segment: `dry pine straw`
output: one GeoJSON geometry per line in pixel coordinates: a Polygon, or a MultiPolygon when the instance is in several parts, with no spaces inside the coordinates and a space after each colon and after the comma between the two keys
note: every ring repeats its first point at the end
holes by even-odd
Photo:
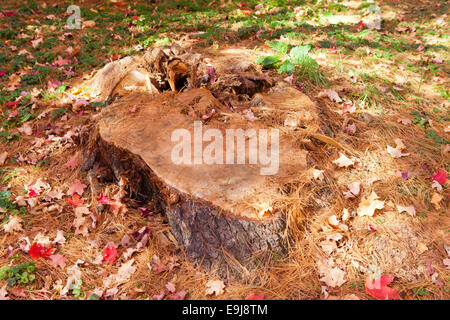
{"type": "MultiPolygon", "coordinates": [[[[436,168],[442,168],[449,157],[426,139],[422,131],[414,125],[402,126],[395,120],[409,117],[396,106],[392,106],[390,115],[368,122],[356,118],[357,132],[353,137],[342,132],[343,117],[336,114],[337,105],[322,97],[317,103],[327,126],[334,129],[337,141],[351,145],[365,168],[338,169],[331,161],[338,157],[336,148],[312,140],[313,147],[308,156],[309,170],[290,179],[283,197],[276,202],[276,207],[288,214],[288,232],[291,238],[288,257],[275,257],[256,272],[245,273],[242,280],[228,281],[225,293],[218,299],[243,299],[249,292],[264,293],[267,299],[319,299],[322,284],[319,280],[317,261],[330,257],[346,271],[346,282],[340,288],[330,289],[330,295],[341,297],[352,292],[362,299],[368,298],[363,289],[353,286],[358,283],[364,284],[367,274],[362,273],[352,266],[355,261],[364,268],[375,264],[386,274],[393,273],[397,278],[393,285],[404,298],[418,298],[411,289],[424,286],[434,290],[430,296],[421,298],[448,299],[449,295],[442,289],[432,284],[425,270],[428,260],[445,284],[450,274],[443,268],[442,259],[446,256],[442,244],[449,243],[448,233],[442,230],[449,227],[449,220],[431,205],[430,176],[436,168]],[[341,232],[344,237],[339,243],[339,249],[328,256],[319,245],[328,235],[335,232],[326,221],[331,214],[341,217],[343,208],[355,211],[362,196],[367,196],[373,189],[385,204],[385,209],[376,212],[374,217],[352,217],[348,223],[349,231],[341,232]],[[386,151],[386,145],[395,146],[393,140],[398,137],[405,143],[410,156],[397,159],[391,158],[386,151]],[[342,192],[346,190],[346,185],[355,181],[362,181],[361,195],[356,199],[344,199],[342,192]],[[417,212],[425,211],[427,215],[425,219],[397,213],[395,204],[415,206],[417,212]],[[417,172],[417,177],[405,181],[394,172],[406,170],[417,172]],[[314,167],[325,171],[325,179],[321,181],[311,179],[314,167]],[[417,248],[422,243],[429,249],[420,255],[417,248]],[[375,233],[368,230],[369,224],[376,228],[375,233]]],[[[168,227],[161,214],[152,215],[144,223],[135,209],[129,208],[127,213],[111,216],[88,236],[99,245],[94,247],[81,235],[71,236],[58,252],[68,259],[67,266],[73,265],[79,258],[89,263],[102,250],[107,242],[119,243],[122,237],[147,225],[152,232],[149,246],[142,252],[134,254],[136,271],[127,283],[120,286],[117,296],[135,299],[147,299],[163,290],[168,281],[172,281],[178,290],[186,290],[188,299],[216,298],[205,296],[205,282],[216,277],[194,266],[173,243],[161,237],[161,233],[167,233],[168,227]],[[155,254],[162,259],[176,256],[180,265],[171,271],[158,274],[151,272],[147,265],[155,254]]],[[[28,165],[22,167],[28,173],[16,175],[10,182],[12,194],[19,195],[24,184],[31,178],[47,178],[52,187],[66,184],[66,188],[77,179],[88,185],[87,178],[79,169],[72,171],[64,165],[72,154],[82,154],[78,146],[56,146],[49,155],[49,165],[37,170],[28,165]]],[[[26,219],[32,224],[22,233],[32,239],[39,231],[53,239],[57,230],[69,230],[74,217],[72,209],[62,200],[63,209],[61,213],[43,213],[38,210],[34,216],[26,219]]],[[[70,293],[65,297],[59,296],[51,286],[58,280],[66,281],[65,272],[40,259],[37,263],[37,289],[30,291],[27,298],[45,298],[72,299],[70,293]]],[[[119,257],[119,262],[112,266],[87,264],[82,267],[83,290],[90,292],[90,287],[101,288],[103,277],[116,272],[122,261],[119,257]]],[[[9,246],[16,247],[18,235],[0,232],[0,265],[7,265],[10,260],[3,258],[9,246]]],[[[20,150],[27,150],[32,139],[26,138],[6,148],[10,155],[20,150]]],[[[67,124],[72,127],[87,118],[72,114],[67,124]]],[[[91,195],[88,187],[83,195],[90,204],[97,195],[91,195]]],[[[307,95],[315,97],[320,88],[313,88],[307,95]]],[[[448,199],[441,201],[441,210],[448,207],[448,199]]],[[[20,253],[21,261],[29,260],[28,254],[20,253]]],[[[34,120],[33,125],[44,124],[47,120],[34,120]]],[[[442,133],[444,128],[438,127],[438,133],[442,133]]],[[[299,133],[299,140],[306,138],[299,133]]],[[[111,190],[118,187],[110,185],[111,190]]]]}

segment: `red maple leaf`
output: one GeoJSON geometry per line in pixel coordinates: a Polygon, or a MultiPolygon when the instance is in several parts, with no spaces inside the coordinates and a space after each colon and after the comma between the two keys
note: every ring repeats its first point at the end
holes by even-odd
{"type": "Polygon", "coordinates": [[[32,244],[28,252],[33,259],[36,260],[40,258],[49,259],[49,256],[53,254],[54,250],[54,248],[45,248],[40,244],[35,242],[35,243],[32,244]]]}
{"type": "Polygon", "coordinates": [[[439,184],[444,185],[446,181],[447,174],[446,172],[439,169],[438,169],[436,173],[432,175],[433,180],[437,181],[439,184]]]}
{"type": "Polygon", "coordinates": [[[118,254],[115,246],[114,243],[110,242],[110,244],[109,242],[103,251],[104,255],[104,256],[102,260],[103,263],[108,263],[113,264],[117,258],[118,256],[118,254]]]}
{"type": "Polygon", "coordinates": [[[99,198],[97,198],[97,201],[102,204],[109,204],[110,199],[108,199],[110,198],[102,193],[104,192],[101,192],[101,194],[99,198]]]}
{"type": "Polygon", "coordinates": [[[72,198],[66,198],[66,202],[73,206],[80,206],[84,201],[84,200],[79,198],[81,197],[77,194],[72,195],[72,198]]]}
{"type": "Polygon", "coordinates": [[[385,276],[381,275],[380,277],[374,280],[369,276],[366,281],[366,292],[373,297],[378,300],[387,300],[400,299],[400,297],[395,289],[386,286],[391,283],[395,277],[394,275],[389,275],[385,276]]]}
{"type": "Polygon", "coordinates": [[[4,11],[3,14],[8,17],[18,16],[18,14],[14,12],[8,11],[4,11]]]}
{"type": "Polygon", "coordinates": [[[31,198],[37,196],[38,194],[36,191],[31,188],[30,187],[28,194],[29,197],[31,198]]]}

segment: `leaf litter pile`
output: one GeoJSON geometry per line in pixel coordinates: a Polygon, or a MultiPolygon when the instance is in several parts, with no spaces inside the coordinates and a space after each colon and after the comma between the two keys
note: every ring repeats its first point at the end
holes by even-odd
{"type": "MultiPolygon", "coordinates": [[[[198,7],[175,1],[145,5],[131,1],[108,1],[82,5],[83,29],[66,30],[66,3],[33,1],[21,5],[8,0],[0,6],[1,39],[0,148],[0,299],[449,299],[450,252],[448,199],[449,143],[447,23],[443,14],[449,4],[436,1],[421,1],[413,5],[376,1],[381,11],[381,26],[372,19],[371,3],[363,1],[304,3],[274,6],[272,2],[214,2],[198,7]],[[186,91],[200,87],[207,88],[228,110],[185,110],[200,119],[240,117],[248,121],[265,121],[292,135],[307,153],[301,160],[308,169],[292,176],[283,185],[282,195],[272,207],[287,214],[288,255],[275,256],[256,272],[243,271],[240,279],[223,279],[188,260],[171,233],[165,216],[152,201],[143,203],[131,195],[129,181],[113,179],[98,166],[95,171],[86,171],[85,137],[100,111],[132,90],[156,94],[165,91],[186,91]],[[314,101],[319,120],[309,127],[300,127],[299,119],[284,110],[273,110],[264,102],[270,92],[284,92],[286,87],[300,91],[314,101]],[[126,77],[116,73],[116,80],[94,87],[108,62],[133,63],[135,58],[158,47],[164,48],[146,71],[158,75],[148,84],[144,71],[126,77]],[[183,59],[165,59],[180,55],[183,50],[183,59]],[[195,25],[201,17],[206,25],[195,25]],[[191,70],[186,78],[187,64],[191,70]]],[[[273,105],[286,100],[286,95],[271,96],[273,105]]],[[[139,111],[139,105],[129,105],[129,114],[139,111]]]]}

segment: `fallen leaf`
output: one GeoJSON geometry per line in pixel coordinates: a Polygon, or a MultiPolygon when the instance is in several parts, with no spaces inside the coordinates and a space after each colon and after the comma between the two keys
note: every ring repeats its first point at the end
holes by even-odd
{"type": "Polygon", "coordinates": [[[333,226],[335,227],[339,225],[339,222],[336,216],[337,215],[331,215],[328,219],[328,223],[333,226]]]}
{"type": "Polygon", "coordinates": [[[406,147],[401,139],[397,138],[395,139],[394,140],[395,144],[396,142],[396,148],[400,150],[402,150],[406,148],[406,147]]]}
{"type": "Polygon", "coordinates": [[[75,194],[71,197],[73,198],[68,198],[67,197],[66,202],[73,206],[81,206],[79,205],[83,204],[84,200],[80,198],[81,197],[77,194],[75,194]]]}
{"type": "Polygon", "coordinates": [[[0,300],[9,300],[8,293],[6,289],[6,285],[7,287],[6,283],[4,286],[0,288],[0,300]]]}
{"type": "Polygon", "coordinates": [[[445,269],[450,269],[450,259],[448,258],[444,259],[443,258],[443,263],[445,267],[445,269]]]}
{"type": "Polygon", "coordinates": [[[313,177],[314,179],[322,181],[324,178],[324,170],[314,169],[313,172],[313,177]]]}
{"type": "Polygon", "coordinates": [[[399,213],[406,212],[410,215],[414,217],[415,215],[416,217],[416,212],[414,206],[406,206],[408,207],[398,205],[396,206],[399,213]]]}
{"type": "Polygon", "coordinates": [[[6,152],[0,153],[0,166],[2,166],[5,162],[8,156],[8,152],[4,151],[6,152]]]}
{"type": "Polygon", "coordinates": [[[397,119],[397,122],[403,124],[403,125],[407,125],[412,124],[412,121],[410,119],[404,118],[401,118],[397,119]]]}
{"type": "Polygon", "coordinates": [[[75,183],[70,186],[68,192],[67,190],[67,195],[72,195],[76,193],[81,196],[83,194],[84,190],[86,187],[86,185],[79,182],[81,181],[77,180],[75,183]]]}
{"type": "Polygon", "coordinates": [[[430,203],[432,203],[436,209],[439,209],[440,207],[440,203],[439,205],[440,201],[444,198],[441,195],[436,192],[435,191],[430,201],[430,203]]]}
{"type": "Polygon", "coordinates": [[[110,287],[114,285],[115,284],[116,286],[127,281],[128,281],[132,274],[136,271],[136,267],[133,266],[134,261],[134,257],[128,261],[123,263],[122,264],[117,273],[109,276],[108,277],[104,282],[105,287],[110,287]]]}
{"type": "Polygon", "coordinates": [[[431,189],[435,189],[439,192],[442,192],[443,189],[441,185],[438,181],[434,180],[431,186],[433,188],[431,189]]]}
{"type": "Polygon", "coordinates": [[[446,172],[439,169],[438,169],[436,173],[432,175],[432,179],[436,181],[441,185],[444,185],[446,182],[447,174],[446,172]]]}
{"type": "Polygon", "coordinates": [[[105,205],[109,204],[110,200],[108,196],[104,195],[102,191],[101,194],[99,198],[97,198],[97,201],[102,204],[106,204],[105,205]]]}
{"type": "MultiPolygon", "coordinates": [[[[346,101],[342,106],[342,114],[347,113],[354,113],[356,111],[356,107],[354,103],[350,101],[346,101]]],[[[356,127],[355,130],[356,132],[356,127]]]]}
{"type": "Polygon", "coordinates": [[[51,254],[52,256],[54,249],[52,248],[44,248],[41,244],[34,242],[31,246],[28,252],[33,259],[34,260],[36,260],[40,258],[48,259],[51,254]]]}
{"type": "Polygon", "coordinates": [[[409,174],[408,170],[406,170],[402,172],[401,175],[402,179],[407,180],[409,176],[409,174]]]}
{"type": "Polygon", "coordinates": [[[341,167],[347,167],[353,165],[354,165],[355,162],[347,157],[346,158],[345,154],[339,152],[339,158],[331,162],[341,167]]]}
{"type": "Polygon", "coordinates": [[[209,280],[206,284],[206,290],[205,294],[208,295],[214,294],[217,296],[224,293],[225,284],[220,280],[209,280]]]}
{"type": "Polygon", "coordinates": [[[18,128],[18,130],[19,132],[28,136],[31,136],[33,133],[33,129],[29,123],[25,123],[22,127],[18,128]]]}
{"type": "Polygon", "coordinates": [[[400,149],[396,148],[394,148],[388,145],[387,148],[387,152],[394,158],[399,158],[404,156],[408,156],[411,154],[407,153],[402,153],[400,149]]]}
{"type": "Polygon", "coordinates": [[[65,257],[59,254],[54,254],[56,255],[50,255],[49,257],[51,261],[49,262],[51,266],[56,267],[54,268],[60,267],[62,270],[66,266],[67,260],[65,257]]]}
{"type": "Polygon", "coordinates": [[[359,193],[360,192],[360,188],[361,182],[353,182],[347,186],[349,190],[350,191],[343,192],[346,198],[352,198],[356,197],[359,193]]]}
{"type": "Polygon", "coordinates": [[[378,279],[373,280],[371,276],[367,278],[365,286],[366,292],[373,297],[378,300],[387,300],[400,299],[400,298],[396,290],[387,286],[387,285],[391,283],[395,277],[394,275],[390,275],[386,276],[381,275],[378,279]]]}
{"type": "Polygon", "coordinates": [[[42,37],[31,41],[32,47],[35,48],[40,44],[43,43],[43,39],[42,37]]]}
{"type": "Polygon", "coordinates": [[[319,98],[325,96],[326,96],[333,102],[338,102],[336,103],[342,102],[342,100],[339,96],[337,92],[331,89],[327,89],[319,93],[318,96],[319,98]]]}
{"type": "Polygon", "coordinates": [[[22,227],[23,220],[19,217],[16,215],[12,216],[10,216],[8,223],[6,223],[3,227],[4,231],[8,233],[12,233],[16,231],[21,231],[23,230],[22,227]]]}
{"type": "Polygon", "coordinates": [[[62,230],[58,230],[56,235],[55,238],[52,243],[54,244],[58,244],[62,245],[63,244],[66,242],[66,237],[65,239],[64,232],[62,230]]]}
{"type": "Polygon", "coordinates": [[[337,267],[332,268],[322,269],[323,275],[322,279],[320,277],[320,281],[324,282],[327,286],[332,287],[339,287],[344,283],[346,282],[345,277],[344,279],[345,273],[345,272],[337,267]]]}
{"type": "Polygon", "coordinates": [[[183,290],[182,290],[178,292],[173,294],[168,298],[171,300],[184,300],[185,296],[186,296],[186,292],[183,290]]]}
{"type": "Polygon", "coordinates": [[[109,242],[103,251],[104,255],[103,259],[102,260],[103,263],[112,264],[114,264],[115,260],[117,259],[118,255],[116,248],[113,242],[109,242]]]}
{"type": "Polygon", "coordinates": [[[384,201],[382,201],[378,200],[378,197],[375,192],[372,191],[370,195],[367,199],[363,198],[359,205],[359,206],[357,210],[357,214],[360,216],[373,216],[374,213],[376,209],[380,210],[384,208],[384,201]]]}
{"type": "Polygon", "coordinates": [[[437,57],[434,57],[431,61],[435,63],[441,64],[445,61],[441,58],[436,56],[437,57]]]}
{"type": "Polygon", "coordinates": [[[417,251],[418,249],[419,254],[421,254],[428,250],[428,248],[424,243],[420,242],[417,246],[417,251]]]}
{"type": "Polygon", "coordinates": [[[90,28],[94,27],[96,23],[94,22],[96,21],[90,20],[86,21],[83,21],[82,26],[83,30],[85,28],[90,28]]]}
{"type": "Polygon", "coordinates": [[[345,131],[346,133],[351,135],[356,133],[356,124],[352,123],[354,124],[351,124],[345,127],[345,131]]]}
{"type": "Polygon", "coordinates": [[[78,165],[78,161],[76,156],[74,156],[70,158],[65,164],[65,166],[70,167],[73,171],[78,165]]]}
{"type": "Polygon", "coordinates": [[[346,221],[347,219],[351,217],[351,215],[348,209],[346,208],[343,209],[342,221],[346,221]]]}

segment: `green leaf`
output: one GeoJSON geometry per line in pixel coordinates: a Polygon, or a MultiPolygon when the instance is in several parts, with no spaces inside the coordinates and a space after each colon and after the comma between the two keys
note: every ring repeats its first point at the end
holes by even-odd
{"type": "Polygon", "coordinates": [[[270,41],[268,44],[271,48],[277,51],[281,54],[286,54],[288,49],[288,45],[286,42],[276,41],[270,41]]]}
{"type": "Polygon", "coordinates": [[[280,62],[280,57],[277,55],[273,55],[271,56],[259,57],[256,61],[257,64],[261,64],[264,67],[269,68],[273,67],[278,63],[280,62]]]}
{"type": "Polygon", "coordinates": [[[277,71],[280,73],[285,73],[290,74],[295,71],[295,65],[290,62],[289,60],[285,60],[280,66],[279,70],[277,71]]]}
{"type": "Polygon", "coordinates": [[[291,50],[289,54],[293,60],[294,63],[296,64],[300,64],[300,60],[309,53],[310,49],[310,46],[308,45],[304,46],[297,46],[291,49],[291,50]]]}

